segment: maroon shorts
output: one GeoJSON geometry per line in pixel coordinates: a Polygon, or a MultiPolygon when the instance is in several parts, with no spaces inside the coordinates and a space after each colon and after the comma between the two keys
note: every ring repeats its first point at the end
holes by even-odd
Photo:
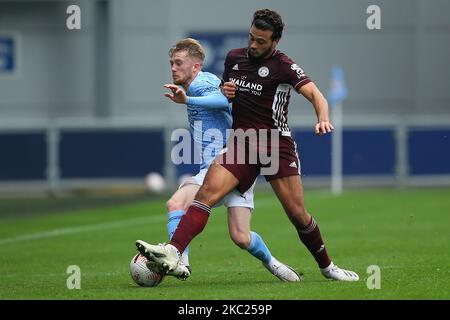
{"type": "Polygon", "coordinates": [[[267,181],[294,175],[301,175],[300,164],[297,152],[296,145],[292,138],[280,135],[278,146],[270,146],[266,148],[258,145],[258,147],[247,142],[243,143],[239,143],[231,139],[228,141],[227,146],[216,159],[216,162],[220,164],[234,175],[239,181],[238,189],[241,193],[245,193],[253,184],[259,174],[263,174],[267,181]],[[259,156],[258,150],[268,157],[259,156]]]}

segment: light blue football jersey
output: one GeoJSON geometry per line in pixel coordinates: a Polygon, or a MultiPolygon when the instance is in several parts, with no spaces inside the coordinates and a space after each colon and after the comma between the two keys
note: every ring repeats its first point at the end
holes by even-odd
{"type": "MultiPolygon", "coordinates": [[[[200,169],[204,169],[208,167],[217,155],[220,150],[225,146],[227,139],[227,129],[231,129],[232,121],[231,108],[229,104],[221,108],[202,107],[194,105],[188,104],[187,109],[189,125],[189,129],[194,140],[195,147],[201,152],[200,169]]],[[[221,81],[218,77],[208,72],[199,72],[188,88],[187,95],[191,97],[197,97],[206,96],[217,93],[221,94],[219,86],[221,81]]]]}

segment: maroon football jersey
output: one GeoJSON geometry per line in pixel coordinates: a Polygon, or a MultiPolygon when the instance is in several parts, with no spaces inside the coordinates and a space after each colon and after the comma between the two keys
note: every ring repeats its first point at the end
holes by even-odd
{"type": "Polygon", "coordinates": [[[233,124],[233,129],[246,129],[250,128],[259,129],[278,129],[282,136],[290,136],[291,134],[287,121],[289,99],[291,88],[297,89],[311,81],[309,78],[297,64],[283,53],[277,50],[269,57],[263,60],[256,62],[251,61],[247,54],[247,48],[232,49],[226,57],[223,78],[225,82],[230,81],[236,84],[236,95],[232,102],[233,124]]]}

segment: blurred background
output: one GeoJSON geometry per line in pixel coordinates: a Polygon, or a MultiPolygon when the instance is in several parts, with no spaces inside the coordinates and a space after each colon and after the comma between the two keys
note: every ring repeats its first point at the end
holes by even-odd
{"type": "MultiPolygon", "coordinates": [[[[0,195],[55,194],[87,189],[145,190],[145,177],[152,172],[161,174],[169,191],[174,189],[180,176],[197,171],[196,165],[174,165],[170,159],[172,130],[186,126],[187,119],[184,107],[174,104],[165,98],[163,84],[171,81],[167,51],[171,45],[188,36],[198,38],[207,50],[206,70],[221,76],[224,58],[229,49],[245,46],[253,11],[266,7],[279,11],[286,25],[279,48],[299,64],[327,96],[330,92],[333,67],[339,67],[343,72],[347,93],[340,105],[342,109],[342,137],[342,179],[344,188],[377,187],[450,186],[450,2],[446,0],[408,0],[386,1],[345,0],[245,1],[168,0],[160,1],[131,0],[87,1],[0,1],[0,195]],[[366,11],[371,4],[380,7],[380,29],[369,30],[368,23],[372,14],[366,11]],[[80,29],[69,29],[68,24],[73,18],[73,11],[67,11],[69,5],[77,5],[80,10],[80,29]]],[[[289,112],[289,122],[298,145],[305,187],[330,188],[333,158],[337,153],[331,136],[318,138],[313,135],[315,116],[313,108],[303,97],[292,94],[289,112]]]]}

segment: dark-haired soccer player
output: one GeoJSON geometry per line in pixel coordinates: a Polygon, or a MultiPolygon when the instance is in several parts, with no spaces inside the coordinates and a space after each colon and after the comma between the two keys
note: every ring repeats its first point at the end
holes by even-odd
{"type": "Polygon", "coordinates": [[[283,53],[276,49],[281,38],[284,26],[281,16],[273,10],[263,9],[254,13],[249,34],[248,48],[233,49],[228,53],[225,63],[223,92],[233,102],[233,129],[245,132],[253,130],[260,132],[270,130],[271,134],[277,134],[279,141],[277,145],[268,144],[253,144],[245,142],[240,144],[234,139],[229,139],[227,147],[209,168],[202,186],[196,195],[195,200],[181,220],[178,227],[169,244],[152,245],[140,240],[135,243],[141,253],[145,253],[159,266],[167,270],[172,270],[177,267],[180,255],[193,238],[202,231],[207,222],[211,208],[235,187],[242,193],[248,190],[260,173],[264,174],[265,165],[259,160],[255,163],[249,161],[252,152],[267,151],[271,154],[277,154],[278,170],[272,174],[265,174],[265,178],[271,185],[290,220],[295,227],[302,242],[312,254],[324,276],[329,279],[345,281],[356,281],[360,279],[355,272],[342,269],[336,266],[329,257],[317,223],[305,208],[302,182],[300,175],[300,165],[297,153],[296,145],[291,136],[291,131],[287,123],[287,117],[290,94],[292,89],[301,94],[313,105],[317,118],[315,133],[321,136],[334,130],[329,118],[327,101],[317,87],[297,64],[283,53]],[[227,157],[227,154],[243,147],[245,151],[245,163],[237,162],[235,156],[227,157]]]}

